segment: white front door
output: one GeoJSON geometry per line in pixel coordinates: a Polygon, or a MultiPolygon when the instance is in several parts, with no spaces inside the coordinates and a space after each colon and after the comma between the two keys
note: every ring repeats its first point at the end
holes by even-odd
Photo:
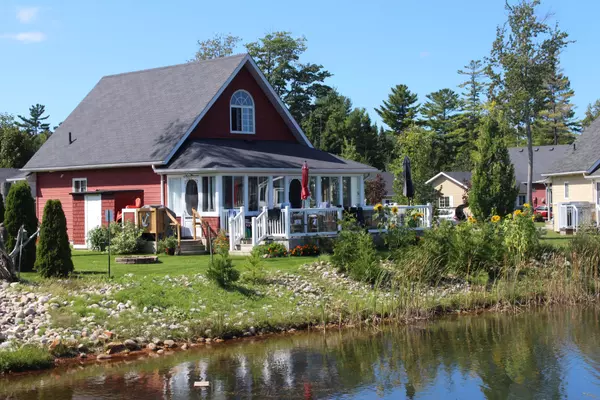
{"type": "Polygon", "coordinates": [[[101,195],[85,195],[85,235],[86,243],[87,245],[88,233],[89,231],[99,226],[101,226],[102,222],[102,214],[101,199],[101,195]]]}
{"type": "Polygon", "coordinates": [[[199,188],[197,180],[193,178],[185,179],[184,195],[184,199],[182,231],[182,236],[187,237],[193,237],[193,229],[192,209],[198,210],[199,198],[199,188]]]}

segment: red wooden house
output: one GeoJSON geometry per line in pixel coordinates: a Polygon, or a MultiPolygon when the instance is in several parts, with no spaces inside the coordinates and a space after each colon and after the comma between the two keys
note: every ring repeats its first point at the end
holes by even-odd
{"type": "MultiPolygon", "coordinates": [[[[222,228],[230,231],[229,221],[235,219],[236,229],[245,229],[244,219],[254,217],[266,222],[266,209],[297,209],[321,206],[326,209],[364,205],[364,175],[376,171],[371,167],[314,149],[296,122],[249,55],[236,56],[103,77],[23,169],[35,183],[38,219],[48,199],[60,199],[66,214],[69,238],[76,247],[86,247],[87,231],[101,224],[104,210],[111,209],[115,214],[138,199],[142,205],[164,205],[173,210],[180,219],[184,236],[192,236],[191,215],[194,208],[215,231],[222,228]],[[310,165],[311,206],[300,201],[300,169],[305,160],[310,165]]],[[[290,225],[303,216],[289,214],[281,229],[290,238],[290,225]]],[[[270,233],[259,226],[260,232],[252,232],[253,237],[264,237],[270,233]]],[[[305,223],[304,234],[309,231],[305,223]]]]}

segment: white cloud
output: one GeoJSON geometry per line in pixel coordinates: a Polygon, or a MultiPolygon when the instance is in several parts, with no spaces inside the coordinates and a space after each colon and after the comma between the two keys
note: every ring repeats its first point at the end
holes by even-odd
{"type": "Polygon", "coordinates": [[[430,56],[431,55],[430,52],[427,51],[423,51],[419,53],[420,58],[425,58],[430,56]]]}
{"type": "Polygon", "coordinates": [[[28,23],[33,22],[36,18],[38,14],[39,10],[39,7],[22,7],[17,9],[17,19],[22,23],[28,23]]]}
{"type": "Polygon", "coordinates": [[[41,32],[20,32],[22,33],[8,34],[0,34],[0,38],[16,40],[25,43],[36,43],[44,41],[46,39],[46,35],[41,32]]]}

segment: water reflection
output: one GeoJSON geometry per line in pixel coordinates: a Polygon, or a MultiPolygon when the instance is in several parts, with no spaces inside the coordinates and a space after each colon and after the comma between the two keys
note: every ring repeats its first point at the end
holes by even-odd
{"type": "Polygon", "coordinates": [[[551,310],[519,314],[458,317],[420,326],[388,327],[379,331],[351,331],[304,334],[274,338],[268,340],[215,346],[161,358],[150,358],[140,361],[55,371],[46,374],[0,380],[0,397],[7,396],[20,399],[120,399],[125,398],[148,399],[200,399],[254,398],[267,399],[294,398],[298,399],[329,398],[464,398],[517,399],[600,398],[600,323],[596,309],[551,310]],[[204,379],[210,381],[210,389],[193,388],[193,382],[204,379]]]}

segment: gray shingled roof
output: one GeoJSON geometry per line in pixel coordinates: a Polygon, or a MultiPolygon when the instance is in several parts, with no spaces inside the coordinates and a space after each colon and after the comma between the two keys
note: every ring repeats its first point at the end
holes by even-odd
{"type": "Polygon", "coordinates": [[[395,195],[394,188],[395,175],[390,172],[381,171],[378,171],[367,174],[366,180],[374,180],[378,174],[382,176],[385,184],[386,193],[386,197],[392,197],[395,195]]]}
{"type": "Polygon", "coordinates": [[[472,175],[470,171],[452,171],[448,172],[444,171],[444,173],[464,185],[466,183],[467,183],[471,181],[471,175],[472,175]]]}
{"type": "MultiPolygon", "coordinates": [[[[541,181],[545,179],[542,175],[551,169],[553,164],[564,157],[567,152],[572,146],[570,145],[552,145],[548,146],[533,146],[533,182],[541,181]]],[[[514,168],[516,181],[520,184],[527,183],[528,167],[528,154],[527,147],[508,148],[510,158],[514,168]]],[[[524,186],[521,190],[524,191],[524,186]]]]}
{"type": "Polygon", "coordinates": [[[178,152],[167,167],[157,169],[176,170],[188,170],[244,168],[252,169],[256,168],[271,169],[295,169],[299,174],[305,159],[311,170],[344,170],[360,172],[377,172],[375,168],[357,162],[346,160],[334,155],[303,145],[291,142],[277,141],[254,141],[219,139],[206,139],[204,140],[189,140],[178,152]]]}
{"type": "Polygon", "coordinates": [[[26,165],[23,169],[54,168],[106,164],[161,162],[166,158],[203,110],[244,59],[246,54],[229,57],[108,76],[103,77],[26,165]],[[69,144],[68,132],[72,132],[73,143],[69,144]]]}
{"type": "Polygon", "coordinates": [[[562,158],[555,161],[546,171],[541,173],[550,174],[586,171],[591,170],[594,165],[600,158],[600,118],[597,118],[590,126],[585,129],[574,143],[565,152],[562,158]]]}
{"type": "Polygon", "coordinates": [[[22,172],[18,169],[12,168],[0,168],[0,182],[5,182],[9,179],[15,179],[20,178],[25,179],[27,174],[22,172]]]}

